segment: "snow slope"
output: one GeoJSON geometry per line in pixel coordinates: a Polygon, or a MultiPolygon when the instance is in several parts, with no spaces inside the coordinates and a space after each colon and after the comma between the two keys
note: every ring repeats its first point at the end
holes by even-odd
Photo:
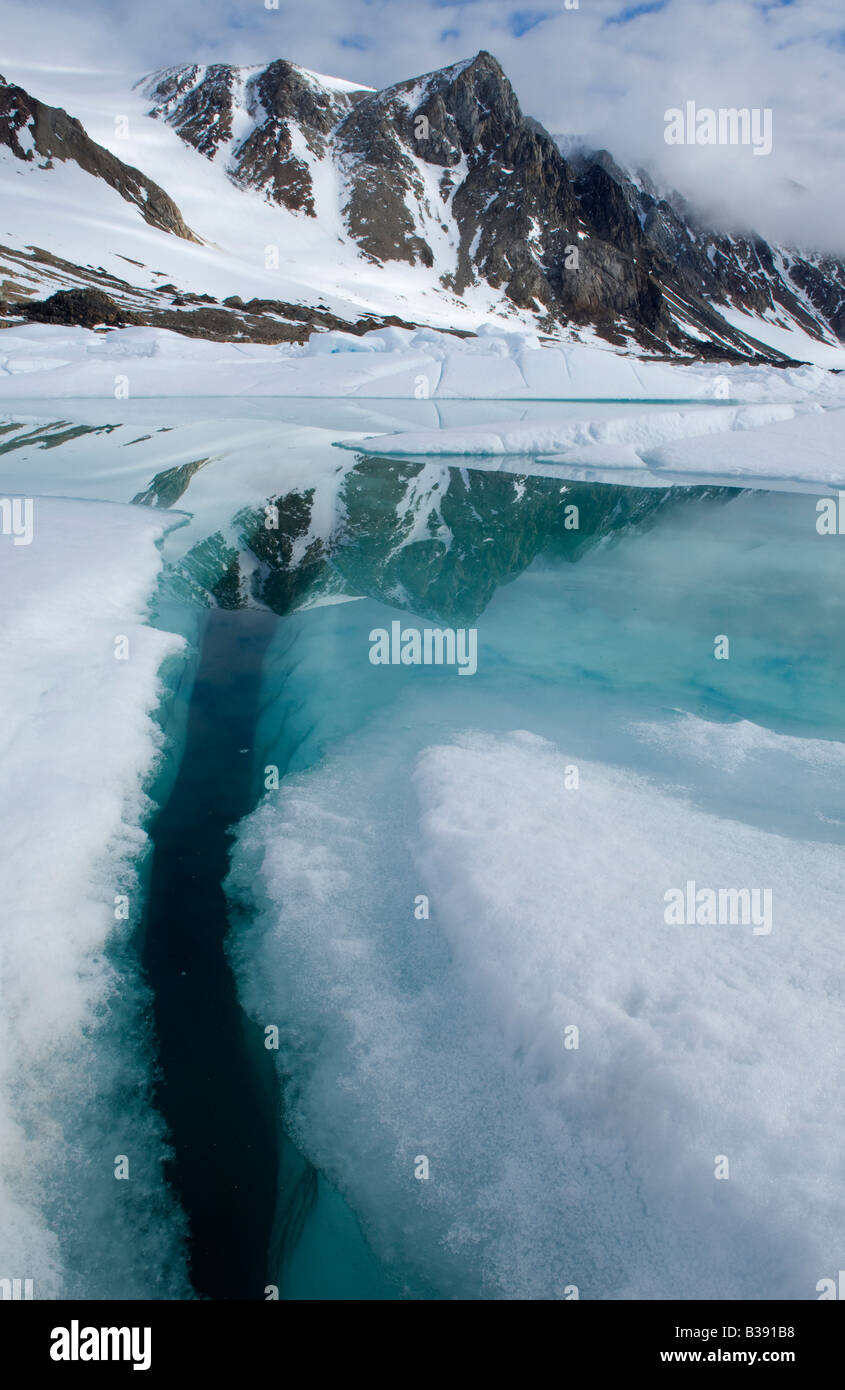
{"type": "Polygon", "coordinates": [[[118,194],[72,164],[48,170],[25,167],[7,149],[0,149],[0,242],[18,248],[46,243],[53,254],[84,266],[92,263],[147,289],[173,281],[183,291],[223,298],[234,295],[312,303],[316,288],[325,306],[345,316],[370,311],[471,330],[481,318],[500,316],[502,322],[533,324],[533,317],[512,308],[486,282],[459,297],[445,292],[439,280],[441,269],[395,263],[374,266],[363,257],[340,218],[336,173],[326,164],[315,167],[316,219],[268,202],[260,191],[235,186],[227,176],[224,160],[210,161],[185,143],[167,122],[148,118],[151,102],[135,84],[137,74],[77,72],[11,63],[2,74],[44,102],[62,107],[78,118],[95,141],[160,184],[175,199],[186,222],[206,243],[198,246],[151,227],[118,194]],[[278,267],[267,268],[275,254],[278,267]]]}

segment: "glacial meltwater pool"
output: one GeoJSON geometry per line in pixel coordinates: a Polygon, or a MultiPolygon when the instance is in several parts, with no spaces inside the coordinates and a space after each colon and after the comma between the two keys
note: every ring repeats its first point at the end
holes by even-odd
{"type": "MultiPolygon", "coordinates": [[[[680,480],[535,458],[420,459],[369,455],[357,437],[420,423],[415,402],[121,402],[23,404],[0,437],[0,493],[131,503],[170,514],[150,623],[188,641],[161,669],[164,755],[152,782],[134,952],[150,994],[153,1101],[168,1129],[165,1177],[186,1219],[191,1288],[199,1297],[309,1299],[815,1298],[816,1281],[840,1268],[843,1238],[841,1025],[845,736],[843,539],[816,531],[818,487],[738,488],[725,479],[680,480]]],[[[490,405],[451,403],[446,423],[477,423],[490,405]]],[[[658,409],[606,404],[605,416],[658,409]]]]}

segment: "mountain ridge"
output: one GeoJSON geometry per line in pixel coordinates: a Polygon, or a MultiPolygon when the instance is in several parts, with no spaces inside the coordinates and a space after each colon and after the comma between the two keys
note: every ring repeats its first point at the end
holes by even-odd
{"type": "MultiPolygon", "coordinates": [[[[644,174],[623,170],[608,152],[567,148],[524,111],[498,61],[484,49],[468,60],[377,90],[316,74],[284,59],[245,67],[224,63],[175,65],[147,75],[135,84],[148,118],[174,131],[181,145],[221,173],[234,197],[258,198],[268,217],[278,213],[280,248],[292,243],[290,264],[308,268],[304,300],[277,294],[195,294],[215,308],[195,306],[179,330],[197,335],[226,336],[226,311],[240,312],[233,300],[285,307],[257,312],[295,321],[292,309],[327,312],[328,280],[319,261],[333,240],[350,281],[363,276],[356,265],[373,267],[373,285],[385,284],[376,318],[426,323],[434,320],[400,305],[415,294],[391,293],[406,278],[412,292],[420,283],[442,319],[477,302],[494,314],[532,324],[550,338],[594,332],[609,343],[641,353],[732,361],[795,361],[767,338],[800,334],[829,345],[845,341],[845,265],[831,256],[801,254],[752,235],[739,236],[706,228],[677,194],[667,198],[644,174]],[[323,240],[312,257],[307,239],[309,223],[323,240]]],[[[51,130],[65,123],[107,158],[117,158],[88,138],[81,123],[6,83],[0,84],[0,149],[21,160],[19,131],[43,131],[46,109],[51,130]]],[[[186,299],[177,282],[147,288],[146,297],[116,289],[127,313],[179,318],[186,299]]],[[[191,210],[192,231],[170,196],[148,179],[175,211],[164,230],[216,245],[191,210]]],[[[29,302],[29,315],[38,317],[31,293],[10,293],[4,280],[0,292],[9,304],[29,302]]],[[[350,312],[336,301],[331,315],[349,324],[367,319],[366,309],[350,312]]],[[[241,318],[230,330],[234,338],[271,331],[241,318]]],[[[54,145],[39,135],[33,148],[49,161],[54,145]]],[[[149,223],[150,194],[131,200],[149,223]]],[[[96,177],[108,179],[91,157],[77,163],[96,177]]],[[[88,283],[111,294],[116,286],[90,278],[88,283]]],[[[117,164],[141,180],[147,177],[118,160],[117,164]]],[[[75,288],[65,276],[55,287],[75,288]]]]}
{"type": "Polygon", "coordinates": [[[46,105],[15,84],[9,84],[0,74],[0,143],[5,144],[19,160],[28,162],[39,156],[49,165],[53,160],[72,161],[85,171],[101,179],[116,190],[124,200],[133,203],[148,224],[187,240],[199,240],[182,218],[177,206],[166,192],[139,170],[123,162],[104,147],[91,139],[80,122],[62,109],[46,105]]]}

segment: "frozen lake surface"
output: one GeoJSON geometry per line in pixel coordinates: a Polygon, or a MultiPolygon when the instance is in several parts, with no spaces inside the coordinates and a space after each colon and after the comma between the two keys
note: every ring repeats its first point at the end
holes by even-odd
{"type": "Polygon", "coordinates": [[[809,1298],[842,1258],[841,906],[845,877],[842,537],[816,529],[824,484],[780,463],[762,487],[737,477],[731,447],[781,423],[716,431],[695,436],[696,457],[648,462],[618,452],[650,431],[661,449],[680,447],[664,403],[263,401],[4,402],[0,494],[34,499],[32,545],[0,536],[7,756],[1,805],[8,828],[37,828],[56,789],[39,783],[36,756],[51,757],[68,790],[48,843],[59,886],[20,935],[10,912],[1,1016],[13,1044],[28,1036],[22,999],[65,991],[104,958],[112,975],[77,996],[61,1045],[95,1060],[96,1094],[64,1113],[51,1071],[49,1033],[16,1077],[0,1073],[0,1142],[12,1160],[5,1200],[12,1261],[53,1296],[179,1296],[315,1298],[809,1298]],[[138,1151],[152,1194],[143,1269],[127,1252],[100,1266],[128,1214],[90,1196],[132,1139],[112,1133],[127,1083],[138,1107],[138,1151]],[[135,885],[126,927],[112,925],[108,807],[85,839],[94,788],[108,789],[135,885]],[[473,635],[474,670],[423,661],[425,631],[473,635]],[[534,442],[522,453],[455,449],[497,421],[534,442]],[[114,680],[111,646],[131,612],[147,650],[114,680]],[[20,1144],[57,1132],[59,1148],[27,1179],[20,1144]],[[137,1027],[120,1023],[112,981],[137,998],[137,1027]],[[100,927],[76,931],[74,892],[100,927]],[[69,1238],[66,1214],[84,1200],[87,1215],[69,1238]],[[109,729],[133,743],[119,767],[109,729]],[[381,632],[394,660],[372,661],[381,632]]]}

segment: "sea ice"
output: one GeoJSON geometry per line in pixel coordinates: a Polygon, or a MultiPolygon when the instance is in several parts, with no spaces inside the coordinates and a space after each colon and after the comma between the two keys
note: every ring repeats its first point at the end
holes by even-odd
{"type": "Polygon", "coordinates": [[[32,543],[19,548],[0,534],[0,661],[3,717],[0,735],[0,816],[5,862],[0,967],[0,1277],[34,1279],[34,1298],[175,1297],[189,1292],[181,1256],[181,1220],[162,1181],[163,1133],[150,1104],[150,1049],[140,1013],[146,1002],[127,934],[141,910],[138,868],[147,847],[143,826],[152,806],[142,788],[160,756],[161,736],[152,716],[160,695],[161,664],[180,655],[182,640],[149,627],[144,615],[162,563],[157,545],[168,523],[146,509],[35,497],[32,543]],[[130,1182],[115,1180],[117,1155],[129,1158],[130,1182]]]}

